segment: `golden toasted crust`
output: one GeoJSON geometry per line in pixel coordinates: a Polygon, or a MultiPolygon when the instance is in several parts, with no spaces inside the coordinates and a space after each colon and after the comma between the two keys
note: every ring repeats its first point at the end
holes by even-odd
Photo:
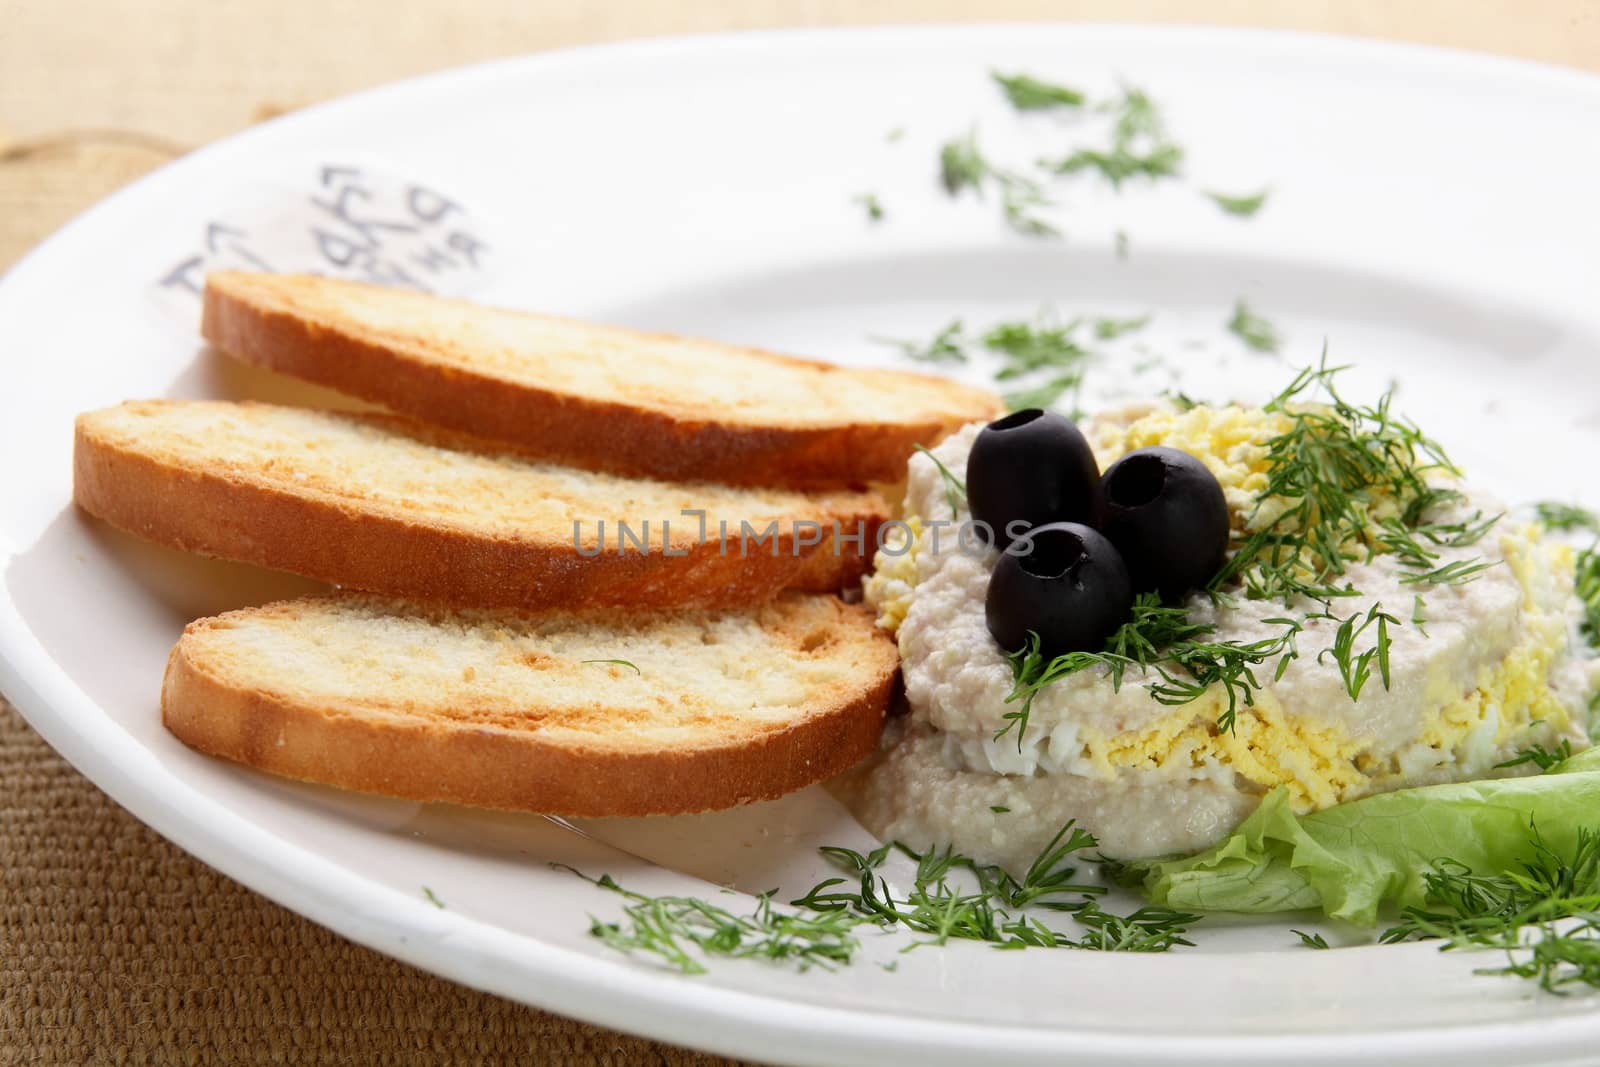
{"type": "MultiPolygon", "coordinates": [[[[868,755],[877,743],[898,671],[895,648],[863,611],[826,598],[790,595],[760,618],[775,655],[805,656],[818,612],[805,602],[831,601],[838,651],[840,677],[787,721],[730,730],[724,720],[674,744],[652,747],[629,736],[641,717],[659,715],[655,700],[589,717],[590,733],[548,729],[546,717],[560,712],[541,706],[541,691],[529,687],[524,724],[452,718],[449,692],[410,693],[404,677],[378,691],[347,691],[325,700],[307,692],[296,673],[316,673],[317,663],[240,660],[217,651],[218,636],[263,612],[302,612],[311,617],[342,598],[307,598],[195,621],[170,655],[162,692],[163,724],[195,749],[287,777],[398,798],[587,817],[688,813],[771,799],[835,775],[868,755]],[[794,626],[780,618],[794,603],[803,605],[794,626]]],[[[396,614],[421,610],[419,606],[394,605],[396,614]]],[[[453,696],[470,701],[470,685],[453,696]]]]}
{"type": "MultiPolygon", "coordinates": [[[[777,551],[724,551],[715,536],[665,554],[655,542],[648,553],[606,551],[585,559],[570,540],[547,534],[510,535],[493,529],[477,529],[313,492],[205,463],[144,450],[100,433],[99,412],[78,418],[74,459],[74,498],[80,508],[130,533],[172,547],[281,570],[360,590],[481,607],[640,606],[734,606],[762,602],[784,588],[834,592],[860,579],[886,508],[876,494],[848,494],[795,518],[823,523],[828,528],[817,544],[797,546],[787,522],[777,551]],[[848,535],[863,528],[866,538],[835,550],[834,519],[848,535]]],[[[337,418],[404,431],[407,436],[469,447],[400,418],[350,415],[337,418]]]]}
{"type": "Polygon", "coordinates": [[[358,324],[337,307],[343,294],[401,302],[433,301],[442,317],[478,314],[513,317],[452,301],[315,277],[219,272],[207,278],[202,328],[205,339],[237,358],[327,386],[443,426],[511,443],[572,465],[638,476],[719,481],[727,484],[802,487],[859,486],[898,478],[914,445],[930,445],[963,424],[994,417],[1003,407],[995,394],[934,376],[882,370],[857,370],[756,350],[533,315],[514,315],[531,330],[546,326],[578,340],[527,353],[530,375],[513,373],[457,343],[396,328],[376,329],[358,324]],[[683,373],[663,396],[642,390],[574,388],[539,370],[568,360],[601,366],[625,383],[630,361],[654,358],[649,346],[691,347],[721,361],[722,372],[683,373]],[[837,406],[787,394],[797,374],[817,396],[864,396],[883,401],[879,413],[841,416],[837,406]],[[731,373],[755,391],[755,402],[730,406],[715,388],[731,373]]]}

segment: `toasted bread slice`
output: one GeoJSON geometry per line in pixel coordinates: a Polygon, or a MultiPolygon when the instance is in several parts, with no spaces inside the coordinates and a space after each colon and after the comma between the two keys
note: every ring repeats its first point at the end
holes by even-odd
{"type": "Polygon", "coordinates": [[[772,798],[837,774],[871,753],[880,734],[897,668],[896,649],[865,610],[825,595],[786,594],[762,607],[725,612],[601,613],[457,611],[347,593],[287,601],[199,620],[188,627],[169,659],[162,695],[164,724],[181,740],[202,751],[280,775],[393,797],[578,816],[688,813],[772,798]]]}
{"type": "Polygon", "coordinates": [[[406,291],[310,276],[221,272],[207,278],[202,329],[207,340],[239,359],[319,383],[438,425],[519,445],[576,466],[650,477],[798,487],[856,486],[899,479],[914,444],[929,445],[964,423],[994,417],[1002,408],[995,394],[934,376],[895,371],[851,369],[730,345],[491,308],[406,291]]]}
{"type": "Polygon", "coordinates": [[[873,493],[814,494],[623,478],[537,462],[395,416],[347,414],[259,404],[192,401],[138,401],[79,416],[76,436],[75,497],[80,507],[127,531],[175,547],[274,568],[362,590],[484,607],[739,605],[759,602],[788,587],[834,591],[860,578],[886,507],[873,493]]]}

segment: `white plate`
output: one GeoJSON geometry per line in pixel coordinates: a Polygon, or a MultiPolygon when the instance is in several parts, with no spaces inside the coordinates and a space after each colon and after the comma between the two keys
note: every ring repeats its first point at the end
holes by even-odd
{"type": "Polygon", "coordinates": [[[546,865],[555,859],[653,891],[803,889],[824,872],[810,846],[863,836],[821,791],[725,816],[566,828],[543,820],[376,800],[288,784],[192,754],[158,725],[158,684],[166,651],[190,617],[304,587],[280,577],[158,550],[80,519],[69,506],[71,417],[84,409],[151,394],[304,396],[307,391],[229,365],[200,346],[181,265],[305,267],[360,255],[483,299],[852,359],[893,360],[868,334],[926,335],[956,314],[976,324],[1053,301],[1064,311],[1157,312],[1146,343],[1192,367],[1191,387],[1212,395],[1279,384],[1285,368],[1244,352],[1220,327],[1240,295],[1285,326],[1295,361],[1310,361],[1325,336],[1365,390],[1397,376],[1406,406],[1484,480],[1515,499],[1600,497],[1592,456],[1600,426],[1600,343],[1599,80],[1495,59],[1326,38],[1216,30],[1034,26],[775,34],[653,42],[503,62],[387,87],[270,123],[188,157],[106,201],[44,245],[0,283],[6,390],[0,401],[1,684],[43,736],[121,803],[179,845],[268,896],[371,947],[475,986],[602,1024],[733,1054],[791,1062],[1098,1063],[1577,1062],[1600,1041],[1594,1000],[1536,996],[1518,982],[1472,975],[1481,960],[1424,946],[1297,949],[1285,920],[1202,929],[1199,948],[1159,956],[920,949],[884,972],[900,941],[872,940],[865,963],[833,974],[727,962],[692,980],[616,956],[586,935],[587,913],[614,914],[616,899],[546,865]],[[1166,104],[1174,136],[1189,149],[1189,182],[1111,195],[1087,181],[1066,187],[1065,242],[1032,241],[1006,232],[993,202],[947,201],[933,178],[937,144],[977,123],[994,149],[1017,158],[1076,135],[1056,119],[1013,115],[986,78],[989,67],[1027,70],[1105,91],[1126,77],[1166,104]],[[1268,207],[1249,222],[1223,216],[1195,190],[1247,191],[1271,184],[1268,207]],[[850,198],[870,189],[889,215],[874,227],[850,198]],[[1126,260],[1112,253],[1116,230],[1131,241],[1126,260]]]}

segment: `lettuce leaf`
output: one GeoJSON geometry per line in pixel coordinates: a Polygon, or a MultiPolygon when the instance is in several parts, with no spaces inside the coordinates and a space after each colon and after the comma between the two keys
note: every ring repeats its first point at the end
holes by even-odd
{"type": "Polygon", "coordinates": [[[1226,840],[1191,858],[1130,864],[1129,871],[1155,902],[1184,910],[1257,913],[1318,908],[1335,918],[1372,926],[1381,907],[1420,905],[1424,902],[1423,874],[1444,857],[1464,864],[1478,874],[1498,874],[1531,857],[1529,823],[1535,823],[1546,843],[1560,852],[1575,847],[1578,828],[1600,826],[1600,746],[1578,754],[1542,775],[1412,788],[1372,796],[1300,817],[1289,809],[1286,789],[1275,790],[1226,840]]]}

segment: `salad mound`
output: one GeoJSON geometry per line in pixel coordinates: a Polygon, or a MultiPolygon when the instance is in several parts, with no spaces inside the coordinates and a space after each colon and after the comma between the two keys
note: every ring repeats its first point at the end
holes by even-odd
{"type": "Polygon", "coordinates": [[[1396,789],[1524,774],[1539,767],[1516,757],[1527,750],[1577,752],[1589,747],[1587,711],[1600,671],[1582,634],[1574,549],[1535,523],[1512,521],[1497,502],[1466,484],[1438,445],[1390,411],[1387,397],[1372,406],[1351,405],[1337,393],[1334,370],[1307,371],[1267,406],[1164,404],[1099,416],[1082,424],[1100,470],[1141,449],[1176,449],[1200,461],[1222,489],[1230,521],[1228,557],[1210,583],[1177,600],[1142,593],[1104,648],[1049,655],[1036,648],[1002,648],[993,635],[991,579],[1004,550],[957,536],[971,515],[965,492],[977,425],[910,460],[904,527],[880,552],[865,594],[899,642],[910,713],[891,728],[879,758],[845,788],[867,828],[917,847],[953,847],[988,863],[1023,864],[1068,817],[1096,836],[1105,855],[1127,860],[1196,853],[1224,839],[1260,808],[1300,817],[1396,789]]]}

